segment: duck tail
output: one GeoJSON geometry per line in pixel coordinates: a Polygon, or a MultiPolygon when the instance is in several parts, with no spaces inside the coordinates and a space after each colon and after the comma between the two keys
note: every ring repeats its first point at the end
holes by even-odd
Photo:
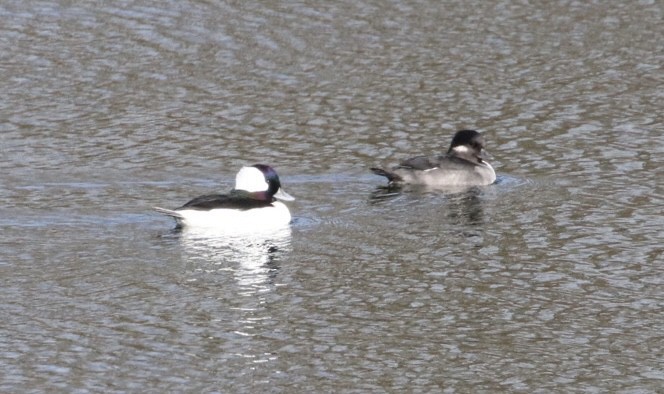
{"type": "Polygon", "coordinates": [[[391,185],[391,183],[393,183],[397,182],[402,181],[402,178],[398,175],[392,172],[390,172],[380,168],[379,168],[374,167],[370,169],[373,173],[377,175],[386,177],[391,185]]]}
{"type": "Polygon", "coordinates": [[[163,208],[157,207],[153,207],[154,210],[158,212],[175,218],[182,219],[183,217],[179,212],[163,208]]]}

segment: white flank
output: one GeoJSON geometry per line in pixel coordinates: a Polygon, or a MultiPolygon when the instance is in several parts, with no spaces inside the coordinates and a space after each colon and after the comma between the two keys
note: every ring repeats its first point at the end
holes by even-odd
{"type": "Polygon", "coordinates": [[[206,228],[221,232],[234,234],[251,232],[272,231],[276,229],[288,226],[291,220],[291,215],[288,209],[283,203],[276,201],[270,207],[256,208],[246,210],[228,209],[213,209],[208,211],[187,209],[178,210],[177,212],[182,217],[177,219],[183,226],[199,228],[206,228]]]}

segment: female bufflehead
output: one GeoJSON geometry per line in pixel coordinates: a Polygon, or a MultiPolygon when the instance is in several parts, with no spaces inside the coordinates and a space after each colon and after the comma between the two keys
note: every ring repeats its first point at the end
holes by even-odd
{"type": "Polygon", "coordinates": [[[484,141],[480,133],[473,130],[460,130],[455,134],[447,154],[431,158],[420,156],[406,160],[390,171],[378,168],[370,168],[375,174],[387,177],[390,185],[400,185],[407,184],[443,187],[448,186],[472,186],[487,185],[493,183],[496,179],[495,171],[489,163],[483,160],[487,153],[483,151],[484,141]]]}
{"type": "Polygon", "coordinates": [[[233,232],[269,230],[283,227],[289,224],[291,220],[291,216],[287,206],[275,199],[293,202],[294,198],[282,190],[279,178],[275,170],[269,166],[261,164],[257,164],[249,167],[244,167],[237,173],[234,189],[228,194],[214,194],[201,196],[193,199],[179,208],[172,210],[157,207],[153,208],[159,212],[175,218],[178,227],[188,226],[206,228],[211,228],[233,232]]]}

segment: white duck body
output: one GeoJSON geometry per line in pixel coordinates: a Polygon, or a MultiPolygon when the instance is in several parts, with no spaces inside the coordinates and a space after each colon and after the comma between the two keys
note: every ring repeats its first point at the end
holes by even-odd
{"type": "Polygon", "coordinates": [[[295,199],[283,191],[277,174],[271,167],[264,165],[255,165],[250,167],[244,167],[238,172],[234,189],[228,194],[215,194],[200,196],[188,202],[181,207],[173,210],[155,207],[156,211],[171,216],[176,220],[178,227],[187,227],[213,229],[223,232],[238,233],[270,231],[288,226],[291,221],[291,214],[286,205],[275,199],[281,199],[285,201],[291,201],[295,199]]]}

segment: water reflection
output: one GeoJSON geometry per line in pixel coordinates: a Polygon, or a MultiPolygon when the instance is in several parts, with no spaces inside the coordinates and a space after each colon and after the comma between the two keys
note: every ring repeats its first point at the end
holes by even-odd
{"type": "Polygon", "coordinates": [[[196,229],[186,228],[175,230],[173,234],[186,265],[184,283],[187,290],[196,294],[195,310],[199,316],[205,316],[205,326],[209,328],[205,336],[206,347],[212,356],[224,364],[225,368],[247,371],[270,371],[270,367],[278,357],[278,353],[271,349],[265,338],[275,330],[274,325],[279,321],[274,318],[277,281],[285,257],[291,254],[291,229],[287,227],[277,230],[233,235],[208,229],[196,229]]]}
{"type": "Polygon", "coordinates": [[[238,234],[232,235],[206,229],[193,229],[185,228],[177,231],[184,253],[192,271],[199,280],[203,280],[206,275],[230,272],[238,285],[238,295],[251,295],[268,290],[273,286],[280,267],[280,257],[291,249],[291,229],[287,227],[282,229],[248,234],[238,234]]]}
{"type": "Polygon", "coordinates": [[[484,224],[484,216],[481,198],[481,191],[477,188],[471,188],[464,192],[456,194],[449,199],[448,218],[453,222],[460,224],[466,224],[472,226],[479,226],[484,224]]]}
{"type": "Polygon", "coordinates": [[[370,199],[370,203],[375,204],[383,204],[402,196],[407,195],[421,200],[420,204],[426,204],[427,199],[421,199],[424,196],[429,196],[437,200],[442,200],[436,210],[444,212],[448,223],[458,225],[479,226],[484,223],[484,217],[482,205],[482,197],[487,189],[484,187],[471,187],[435,188],[428,186],[410,185],[398,188],[392,187],[377,187],[371,194],[370,199]]]}

